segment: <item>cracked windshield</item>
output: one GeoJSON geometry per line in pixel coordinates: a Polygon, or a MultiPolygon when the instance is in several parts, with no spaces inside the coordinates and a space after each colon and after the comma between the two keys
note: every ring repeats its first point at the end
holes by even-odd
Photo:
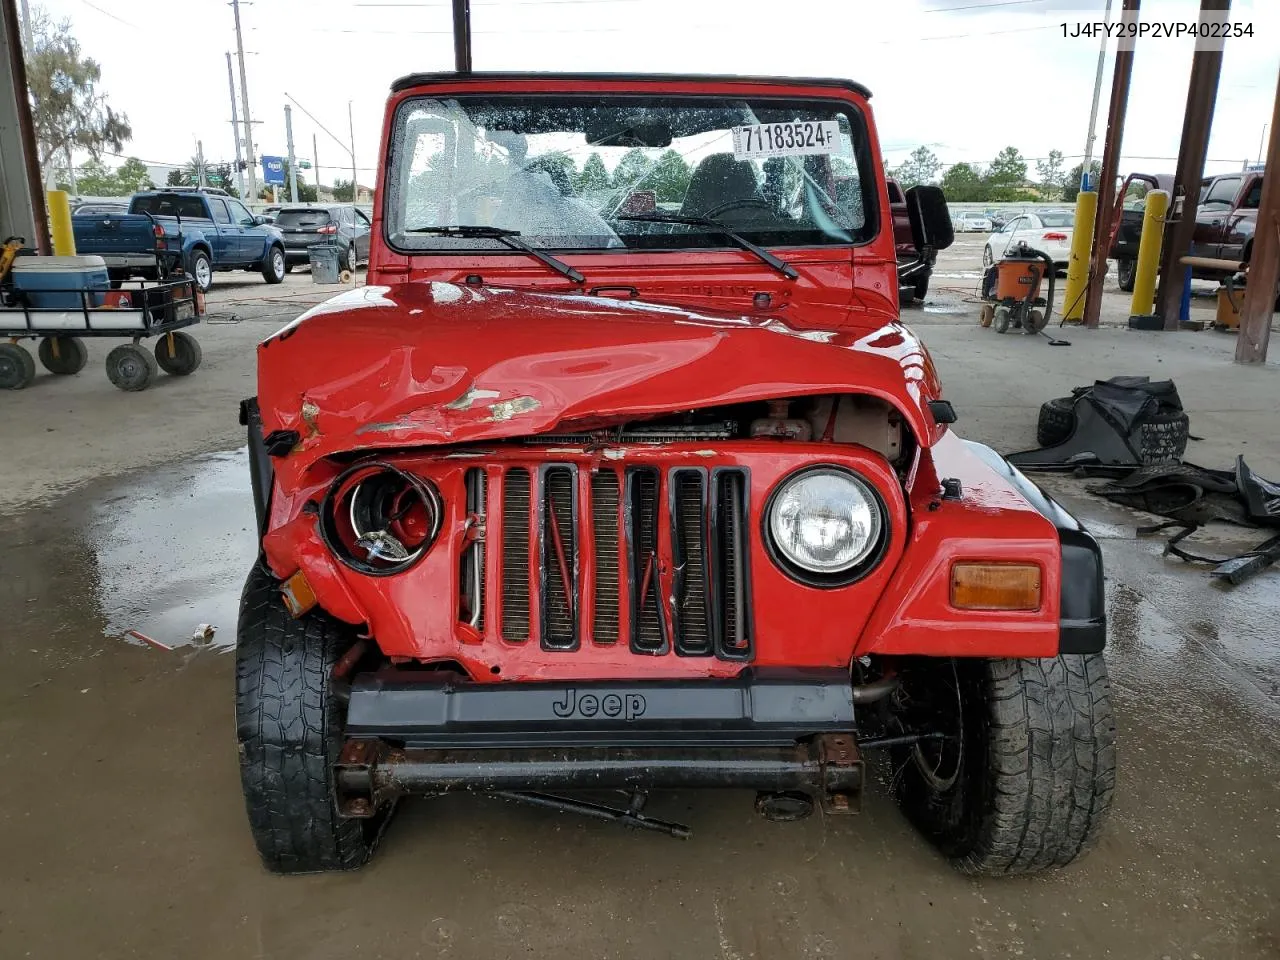
{"type": "Polygon", "coordinates": [[[507,250],[500,237],[519,235],[524,243],[541,248],[666,248],[721,245],[727,229],[763,244],[850,244],[866,239],[874,229],[872,180],[863,174],[867,144],[861,120],[847,105],[832,102],[723,99],[549,98],[473,98],[408,100],[398,112],[393,157],[401,159],[388,178],[385,216],[391,245],[404,250],[507,250]]]}

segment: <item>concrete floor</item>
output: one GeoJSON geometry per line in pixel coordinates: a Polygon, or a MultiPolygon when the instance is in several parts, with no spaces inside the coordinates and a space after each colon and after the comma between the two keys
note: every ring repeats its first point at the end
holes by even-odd
{"type": "MultiPolygon", "coordinates": [[[[255,544],[236,402],[253,391],[252,344],[320,295],[304,274],[275,289],[253,279],[220,285],[212,309],[245,320],[199,329],[206,365],[193,377],[131,396],[112,389],[98,366],[109,344],[91,345],[91,367],[71,380],[40,377],[30,390],[0,397],[9,415],[0,420],[0,752],[7,775],[0,779],[0,957],[293,958],[363,957],[874,958],[1005,957],[1243,960],[1280,957],[1280,681],[1278,572],[1227,592],[1134,534],[1137,517],[1091,498],[1070,478],[1050,483],[1104,540],[1112,634],[1109,660],[1120,735],[1121,766],[1115,813],[1099,848],[1073,868],[1034,880],[974,881],[955,875],[897,814],[878,768],[861,817],[775,826],[755,818],[749,793],[664,794],[653,811],[691,824],[694,838],[680,842],[481,799],[424,800],[403,805],[374,864],[358,874],[278,879],[260,869],[243,817],[232,728],[232,632],[237,594],[255,544]],[[166,653],[123,636],[131,628],[176,646],[166,653]],[[199,622],[221,627],[210,642],[188,639],[199,622]]],[[[1200,436],[1187,457],[1208,466],[1226,466],[1241,451],[1262,474],[1280,478],[1276,367],[1242,369],[1229,363],[1233,340],[1221,334],[1136,334],[1120,328],[1068,332],[1071,348],[978,328],[963,297],[975,281],[939,276],[932,301],[905,314],[928,341],[966,434],[1008,451],[1033,445],[1035,410],[1043,399],[1100,374],[1144,373],[1175,378],[1200,436]]],[[[939,271],[975,274],[981,246],[965,237],[939,271]]],[[[1108,316],[1127,316],[1127,302],[1109,293],[1108,316]]]]}

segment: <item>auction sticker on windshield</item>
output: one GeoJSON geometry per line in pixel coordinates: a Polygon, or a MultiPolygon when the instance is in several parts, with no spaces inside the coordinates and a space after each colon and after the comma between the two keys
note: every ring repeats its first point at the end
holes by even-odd
{"type": "Polygon", "coordinates": [[[823,121],[803,121],[746,125],[733,128],[733,150],[735,158],[740,160],[781,156],[828,154],[837,153],[839,141],[839,125],[836,120],[823,121]]]}

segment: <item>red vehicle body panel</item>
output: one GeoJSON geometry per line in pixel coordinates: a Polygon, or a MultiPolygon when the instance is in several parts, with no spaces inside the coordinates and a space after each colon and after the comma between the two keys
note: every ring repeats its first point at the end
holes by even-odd
{"type": "MultiPolygon", "coordinates": [[[[462,484],[466,469],[479,467],[495,478],[512,465],[572,464],[584,486],[592,470],[628,466],[736,467],[747,470],[753,666],[845,666],[859,653],[1049,657],[1058,651],[1060,545],[1054,526],[932,415],[929,403],[942,397],[936,371],[924,345],[898,320],[894,222],[881,176],[876,237],[861,246],[777,250],[801,275],[788,281],[740,250],[600,251],[558,253],[594,286],[634,286],[636,301],[590,295],[521,254],[407,255],[389,249],[383,240],[381,176],[375,201],[368,286],[315,308],[259,346],[259,405],[265,434],[290,430],[298,436],[292,450],[273,458],[274,482],[263,552],[281,579],[302,570],[326,610],[344,621],[365,625],[383,652],[396,660],[460,662],[475,681],[737,675],[742,661],[633,652],[625,641],[605,643],[591,636],[590,544],[584,544],[580,650],[542,650],[535,625],[523,643],[506,641],[491,610],[481,631],[458,619],[459,553],[470,540],[462,484]],[[675,412],[774,398],[848,393],[874,396],[896,408],[913,439],[908,470],[855,443],[764,439],[573,446],[529,445],[541,433],[582,431],[675,412]],[[768,556],[760,530],[769,493],[790,472],[819,462],[852,468],[874,485],[886,505],[889,534],[882,560],[852,585],[822,589],[793,580],[768,556]],[[321,540],[312,508],[353,457],[374,455],[435,483],[446,510],[439,537],[419,563],[390,577],[369,577],[338,563],[321,540]],[[958,560],[1033,562],[1041,567],[1043,604],[1033,612],[958,610],[950,605],[951,565],[958,560]],[[962,483],[961,500],[942,497],[943,477],[962,483]]],[[[841,98],[867,115],[870,157],[880,153],[866,98],[850,88],[752,80],[521,78],[517,92],[703,94],[841,98]]],[[[479,77],[440,80],[394,93],[388,105],[383,152],[399,102],[411,96],[514,91],[510,80],[479,77]]],[[[487,596],[500,604],[498,539],[486,541],[487,596]]],[[[657,558],[661,597],[674,604],[670,550],[657,558]]],[[[487,527],[497,529],[502,504],[490,500],[487,527]]]]}

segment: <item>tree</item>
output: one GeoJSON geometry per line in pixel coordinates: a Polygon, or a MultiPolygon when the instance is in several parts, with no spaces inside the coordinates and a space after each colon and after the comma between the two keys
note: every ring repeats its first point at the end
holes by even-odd
{"type": "Polygon", "coordinates": [[[234,167],[229,163],[222,163],[218,164],[206,164],[206,178],[210,186],[225,190],[228,194],[234,197],[239,197],[234,167]]]}
{"type": "Polygon", "coordinates": [[[78,192],[83,196],[96,196],[101,197],[120,195],[119,183],[113,172],[109,170],[101,160],[91,158],[77,169],[77,184],[78,192]]]}
{"type": "Polygon", "coordinates": [[[1046,159],[1036,161],[1036,170],[1042,190],[1047,197],[1057,197],[1061,192],[1063,185],[1063,155],[1061,151],[1051,148],[1046,159]]]}
{"type": "Polygon", "coordinates": [[[984,179],[980,171],[968,163],[961,162],[951,165],[942,178],[941,187],[947,200],[951,202],[964,202],[979,201],[985,199],[984,179]]]}
{"type": "MultiPolygon", "coordinates": [[[[1062,199],[1067,202],[1075,203],[1079,190],[1081,177],[1083,170],[1083,161],[1073,167],[1066,175],[1064,181],[1062,199]]],[[[1096,181],[1101,171],[1101,162],[1096,160],[1090,163],[1091,179],[1096,181]]]]}
{"type": "Polygon", "coordinates": [[[179,168],[174,168],[169,171],[166,181],[166,186],[174,187],[175,186],[187,186],[191,185],[187,181],[185,171],[179,168]]]}
{"type": "Polygon", "coordinates": [[[153,189],[154,185],[149,175],[146,165],[136,157],[130,157],[115,172],[115,178],[118,184],[122,195],[153,189]]]}
{"type": "Polygon", "coordinates": [[[640,148],[633,148],[623,155],[614,171],[613,180],[613,186],[622,189],[629,188],[642,178],[650,166],[646,151],[640,148]]]}
{"type": "Polygon", "coordinates": [[[599,153],[593,152],[584,163],[583,168],[577,179],[577,188],[579,193],[584,196],[589,197],[605,192],[610,188],[611,183],[608,171],[599,153]]]}
{"type": "MultiPolygon", "coordinates": [[[[297,178],[297,188],[298,202],[315,202],[319,199],[314,183],[308,183],[302,171],[299,170],[297,178]]],[[[281,196],[286,197],[290,196],[289,187],[291,181],[289,160],[284,160],[285,185],[281,188],[281,196]]]]}
{"type": "Polygon", "coordinates": [[[659,158],[648,177],[647,184],[655,190],[657,201],[674,203],[682,201],[688,189],[692,173],[688,164],[677,151],[668,148],[659,158]]]}
{"type": "Polygon", "coordinates": [[[53,158],[65,152],[86,151],[96,161],[107,151],[119,153],[132,134],[126,115],[114,112],[96,86],[102,77],[98,62],[82,55],[80,45],[71,34],[69,19],[54,23],[43,9],[36,8],[31,15],[32,46],[26,53],[26,70],[41,169],[51,178],[53,158]]]}
{"type": "Polygon", "coordinates": [[[943,164],[927,146],[920,146],[910,154],[909,158],[890,172],[904,190],[917,185],[933,181],[943,164]]]}
{"type": "Polygon", "coordinates": [[[1026,181],[1027,163],[1016,147],[1008,146],[1000,151],[990,165],[985,178],[988,184],[994,187],[1019,187],[1026,181]]]}
{"type": "Polygon", "coordinates": [[[352,202],[354,194],[353,181],[340,179],[335,179],[331,189],[331,191],[335,202],[352,202]]]}

